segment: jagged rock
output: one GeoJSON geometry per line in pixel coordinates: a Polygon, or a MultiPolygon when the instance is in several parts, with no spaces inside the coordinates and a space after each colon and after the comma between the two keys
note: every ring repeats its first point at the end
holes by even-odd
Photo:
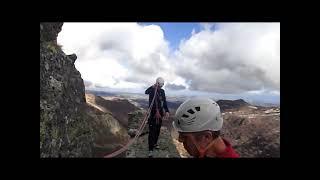
{"type": "Polygon", "coordinates": [[[63,23],[40,23],[40,43],[43,42],[56,41],[58,34],[61,31],[63,23]]]}
{"type": "Polygon", "coordinates": [[[40,157],[92,157],[93,138],[92,129],[89,123],[89,118],[85,113],[85,102],[83,81],[80,74],[76,69],[74,65],[56,43],[57,36],[61,29],[63,23],[40,23],[40,157]]]}
{"type": "Polygon", "coordinates": [[[70,58],[74,64],[74,62],[75,62],[77,58],[76,54],[70,54],[72,55],[67,55],[69,59],[70,58]]]}
{"type": "MultiPolygon", "coordinates": [[[[77,58],[76,54],[67,55],[62,51],[56,40],[57,36],[61,29],[63,23],[40,23],[40,157],[100,157],[121,148],[124,144],[128,142],[129,137],[125,128],[121,126],[108,110],[102,108],[90,102],[86,103],[84,83],[79,72],[75,67],[74,63],[77,58]]],[[[125,156],[125,152],[117,157],[125,156]]]]}

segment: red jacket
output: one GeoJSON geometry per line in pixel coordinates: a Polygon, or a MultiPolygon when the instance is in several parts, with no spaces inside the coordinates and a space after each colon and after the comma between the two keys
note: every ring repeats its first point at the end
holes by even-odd
{"type": "Polygon", "coordinates": [[[226,146],[226,148],[224,152],[217,154],[217,158],[238,158],[240,157],[238,153],[236,153],[234,149],[233,149],[231,145],[226,139],[222,138],[226,146]]]}

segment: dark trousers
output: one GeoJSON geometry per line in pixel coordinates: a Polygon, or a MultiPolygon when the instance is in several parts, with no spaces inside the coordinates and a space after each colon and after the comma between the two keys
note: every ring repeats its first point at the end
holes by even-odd
{"type": "Polygon", "coordinates": [[[148,123],[149,121],[149,133],[148,140],[149,150],[153,150],[154,149],[154,145],[157,144],[158,138],[159,136],[162,123],[162,118],[160,119],[158,124],[157,125],[155,116],[151,116],[153,117],[150,117],[148,123]]]}

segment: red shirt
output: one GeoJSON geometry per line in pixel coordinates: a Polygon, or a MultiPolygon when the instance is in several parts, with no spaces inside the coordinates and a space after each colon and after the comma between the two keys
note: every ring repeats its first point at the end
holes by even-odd
{"type": "Polygon", "coordinates": [[[217,154],[217,158],[238,158],[240,157],[238,153],[236,153],[234,149],[233,149],[231,145],[226,139],[222,138],[226,146],[226,148],[224,152],[217,154]]]}

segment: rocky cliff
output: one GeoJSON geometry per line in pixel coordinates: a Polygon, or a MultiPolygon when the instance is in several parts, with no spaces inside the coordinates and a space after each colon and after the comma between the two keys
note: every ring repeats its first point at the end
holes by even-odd
{"type": "Polygon", "coordinates": [[[77,58],[75,54],[71,55],[66,55],[57,44],[56,39],[58,34],[61,30],[63,23],[40,23],[40,157],[90,157],[92,154],[92,150],[93,140],[92,129],[88,123],[88,118],[85,113],[85,106],[84,85],[80,74],[75,68],[74,63],[77,58]]]}
{"type": "Polygon", "coordinates": [[[76,69],[74,64],[77,58],[76,54],[66,55],[57,43],[57,37],[62,28],[63,23],[40,23],[40,157],[101,157],[106,154],[119,148],[127,141],[129,137],[125,128],[123,128],[108,110],[102,111],[99,107],[86,102],[85,91],[85,87],[80,72],[76,69]]]}

